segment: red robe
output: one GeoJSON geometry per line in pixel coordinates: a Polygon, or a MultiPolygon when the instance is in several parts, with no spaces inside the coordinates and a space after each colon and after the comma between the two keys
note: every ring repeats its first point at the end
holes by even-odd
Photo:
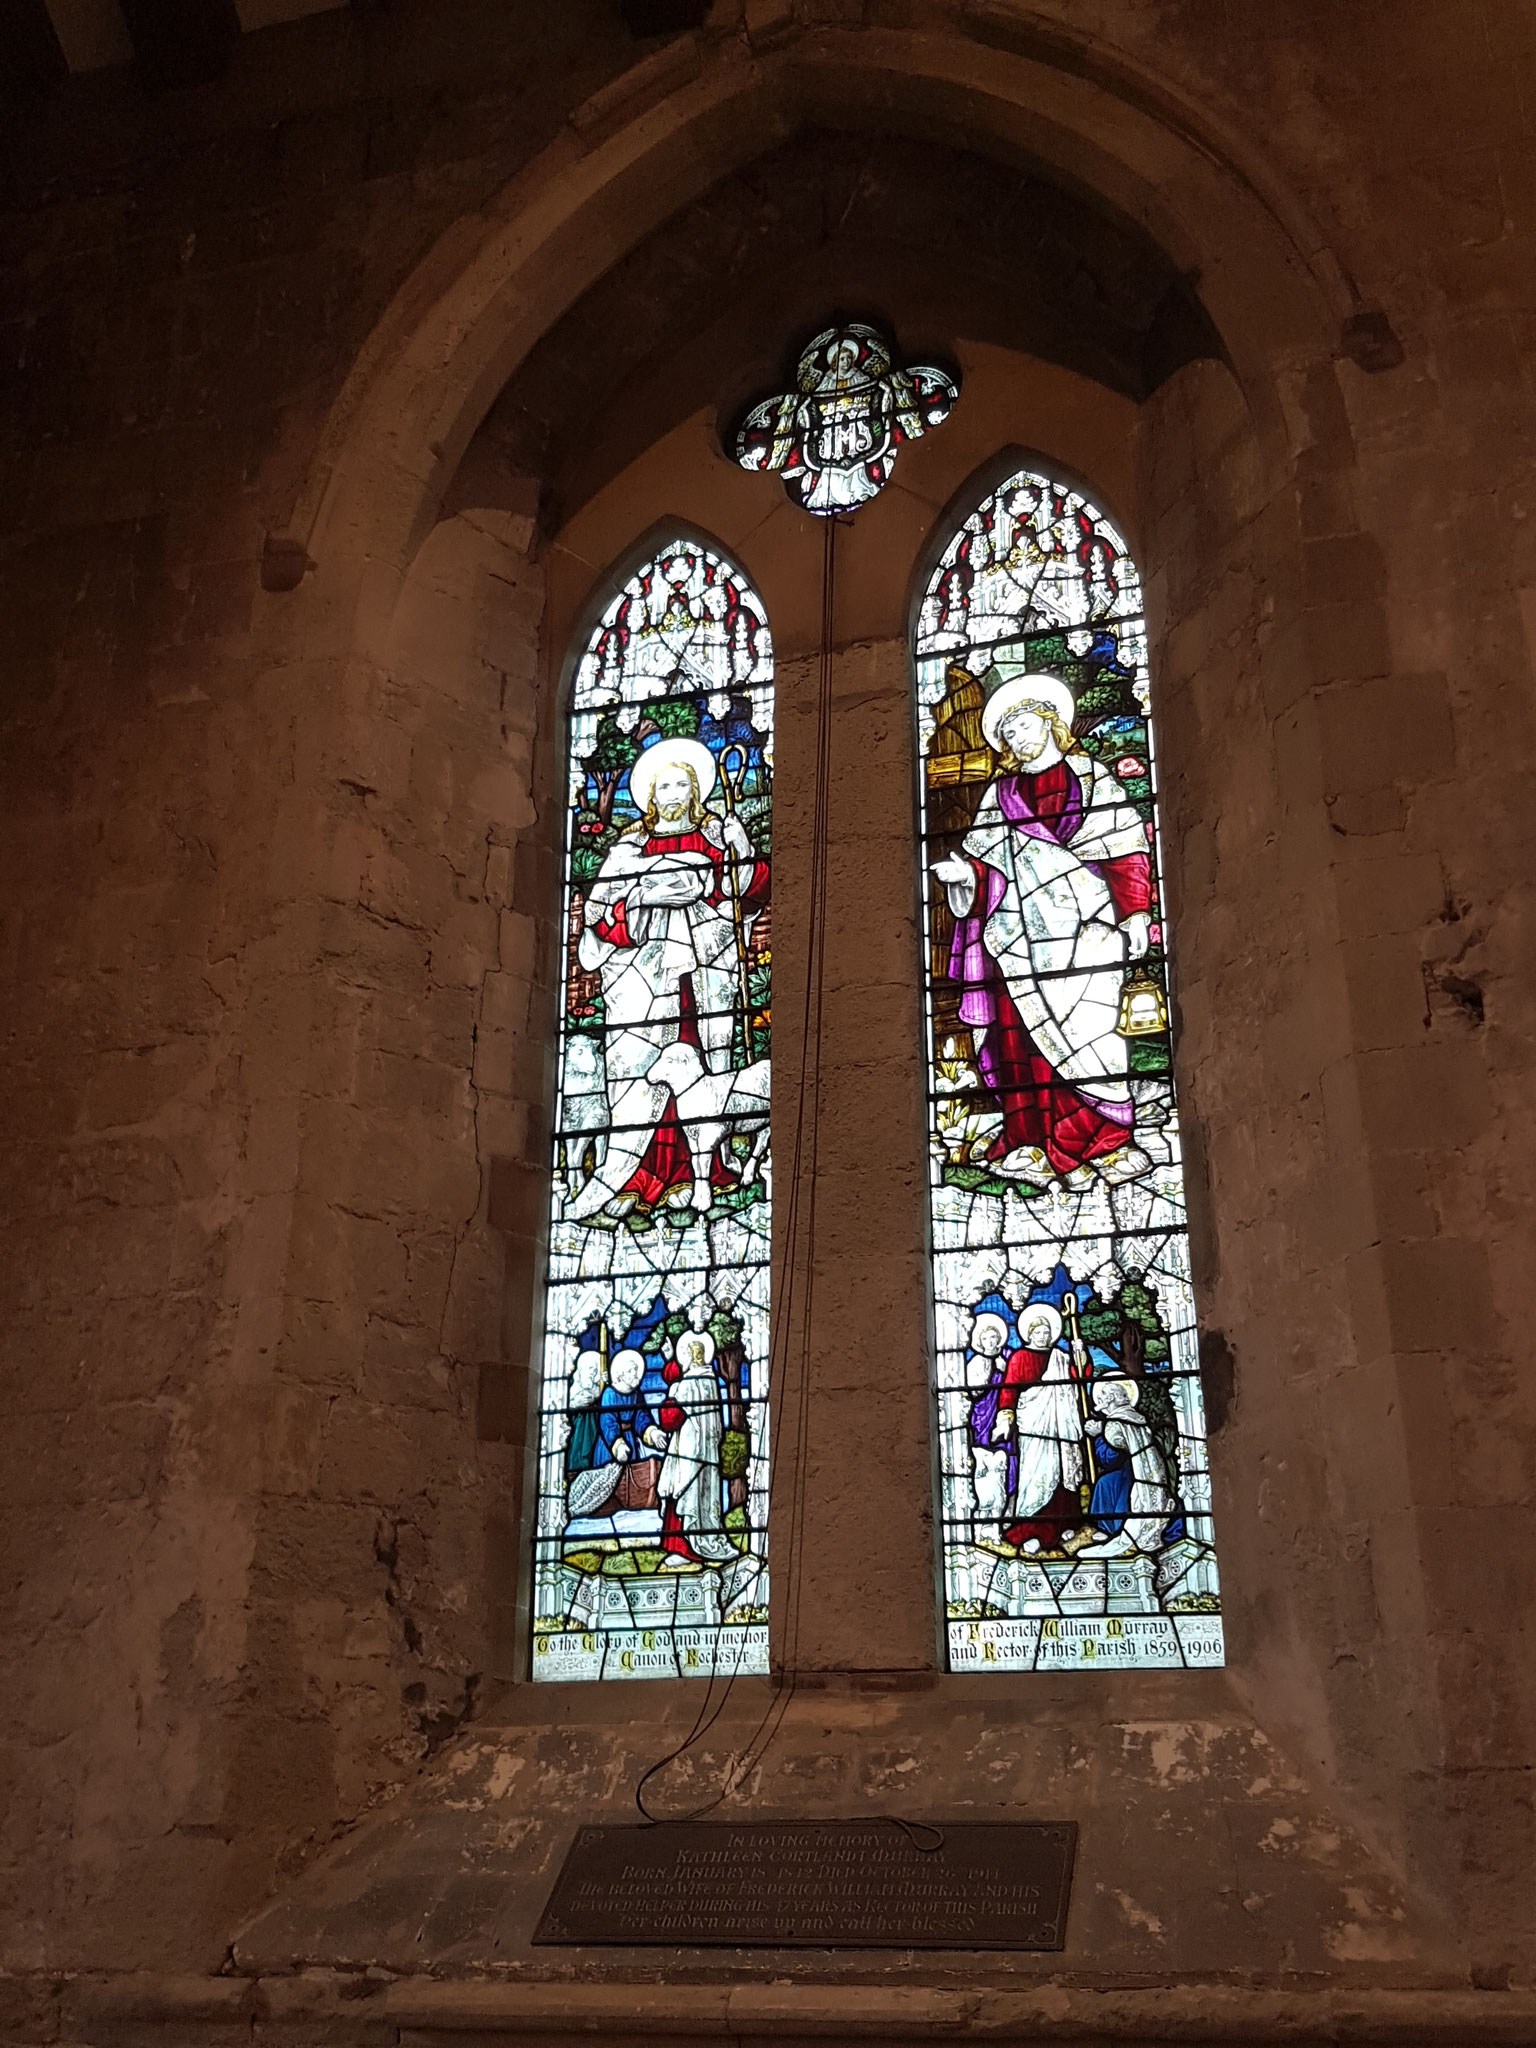
{"type": "MultiPolygon", "coordinates": [[[[1131,1135],[1130,1123],[1110,1117],[1094,1100],[1060,1077],[1036,1045],[994,963],[984,952],[980,932],[992,907],[988,891],[997,881],[995,871],[972,859],[977,893],[973,912],[957,921],[950,970],[953,977],[973,989],[969,964],[980,962],[990,1020],[978,1055],[983,1079],[1002,1101],[1004,1128],[989,1150],[996,1159],[1019,1147],[1037,1147],[1060,1175],[1124,1147],[1131,1135]]],[[[1030,818],[1059,844],[1068,847],[1083,823],[1083,787],[1067,763],[1060,760],[1036,774],[1017,773],[1001,785],[1000,802],[1006,816],[1030,818]]],[[[1151,861],[1148,854],[1137,853],[1088,863],[1103,880],[1120,921],[1152,907],[1151,861]]],[[[962,1001],[961,1017],[972,1022],[969,993],[962,1001]]]]}
{"type": "MultiPolygon", "coordinates": [[[[645,1154],[624,1188],[648,1204],[655,1204],[674,1186],[688,1184],[697,1177],[687,1141],[677,1118],[674,1104],[669,1101],[645,1154]]],[[[651,835],[642,849],[646,855],[661,857],[683,852],[706,854],[714,869],[714,884],[702,902],[717,908],[730,901],[725,880],[725,852],[696,830],[683,834],[651,835]]],[[[679,982],[679,1040],[702,1052],[692,978],[685,974],[679,982]]],[[[636,944],[629,931],[626,899],[620,898],[594,927],[599,937],[618,947],[630,947],[636,944]]],[[[757,861],[740,897],[744,913],[761,909],[770,897],[770,870],[767,863],[757,861]]],[[[712,1185],[732,1185],[732,1178],[715,1159],[709,1166],[712,1185]]]]}
{"type": "MultiPolygon", "coordinates": [[[[1014,1523],[1003,1532],[1005,1541],[1016,1546],[1035,1539],[1043,1550],[1060,1549],[1063,1531],[1080,1526],[1084,1519],[1079,1490],[1059,1485],[1052,1497],[1034,1517],[1014,1523]]],[[[998,1400],[998,1412],[1016,1412],[1020,1391],[1042,1380],[1051,1354],[1022,1348],[1012,1352],[1005,1365],[998,1400]]]]}

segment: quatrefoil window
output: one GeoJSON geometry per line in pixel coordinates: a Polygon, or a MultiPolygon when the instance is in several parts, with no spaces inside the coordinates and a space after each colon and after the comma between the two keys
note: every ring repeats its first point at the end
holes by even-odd
{"type": "Polygon", "coordinates": [[[850,321],[827,330],[813,340],[798,361],[795,390],[762,401],[747,414],[736,434],[735,459],[746,470],[779,472],[790,495],[808,512],[824,516],[851,511],[871,500],[889,480],[899,448],[945,421],[958,396],[958,385],[946,372],[929,364],[897,368],[889,344],[875,327],[850,321]]]}

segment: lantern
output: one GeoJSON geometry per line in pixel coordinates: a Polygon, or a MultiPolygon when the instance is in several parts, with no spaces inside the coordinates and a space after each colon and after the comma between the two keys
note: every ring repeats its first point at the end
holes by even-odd
{"type": "Polygon", "coordinates": [[[1123,985],[1116,1031],[1123,1037],[1134,1038],[1159,1034],[1168,1030],[1168,1011],[1161,987],[1151,970],[1143,968],[1128,975],[1123,985]]]}

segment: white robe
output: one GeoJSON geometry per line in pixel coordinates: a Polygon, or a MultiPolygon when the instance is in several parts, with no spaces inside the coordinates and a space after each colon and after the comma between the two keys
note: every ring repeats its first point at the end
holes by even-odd
{"type": "Polygon", "coordinates": [[[1068,1374],[1066,1353],[1054,1346],[1041,1380],[1021,1390],[1014,1411],[1018,1461],[1015,1512],[1025,1520],[1044,1508],[1060,1486],[1077,1487],[1083,1479],[1082,1435],[1083,1423],[1079,1395],[1068,1374]]]}
{"type": "Polygon", "coordinates": [[[1108,768],[1076,752],[1065,757],[1082,790],[1083,816],[1077,834],[1064,846],[1004,816],[995,781],[986,791],[973,828],[963,841],[965,854],[1003,878],[994,907],[976,900],[971,913],[983,919],[982,942],[995,961],[1028,1033],[1056,1073],[1086,1097],[1130,1122],[1127,1044],[1117,1031],[1126,944],[1107,882],[1087,864],[1150,851],[1142,820],[1108,768]]]}
{"type": "MultiPolygon", "coordinates": [[[[623,1188],[644,1156],[671,1099],[675,1102],[699,1182],[706,1183],[711,1155],[736,1118],[749,1118],[748,1131],[767,1119],[769,1064],[765,1059],[733,1073],[729,1062],[739,993],[735,927],[729,903],[710,903],[718,878],[711,858],[694,847],[647,853],[645,836],[631,832],[612,847],[589,893],[578,953],[580,966],[601,976],[605,1023],[603,1047],[608,1129],[592,1180],[573,1192],[564,1212],[567,1221],[592,1215],[623,1188]],[[690,977],[701,1052],[682,1040],[681,982],[690,977]],[[619,945],[594,929],[622,900],[630,945],[619,945]]],[[[716,820],[703,828],[715,843],[716,820]]]]}
{"type": "Polygon", "coordinates": [[[712,1369],[694,1366],[669,1388],[669,1398],[684,1410],[684,1418],[672,1435],[657,1487],[662,1499],[671,1501],[688,1542],[699,1557],[711,1561],[727,1561],[737,1554],[724,1530],[721,1502],[720,1454],[722,1431],[719,1383],[712,1369]]]}

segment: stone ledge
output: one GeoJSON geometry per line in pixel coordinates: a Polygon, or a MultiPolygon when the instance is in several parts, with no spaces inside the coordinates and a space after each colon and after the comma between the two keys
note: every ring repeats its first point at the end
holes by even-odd
{"type": "MultiPolygon", "coordinates": [[[[233,2021],[242,2035],[293,2042],[392,2041],[405,2048],[530,2039],[645,2043],[647,2048],[703,2039],[726,2039],[746,2048],[788,2039],[834,2043],[958,2040],[1009,2043],[1146,2044],[1284,2044],[1290,2048],[1428,2048],[1527,2048],[1536,2041],[1536,1990],[1484,1991],[1444,1988],[1292,1991],[1184,1984],[1128,1989],[1045,1982],[1032,1988],[957,1990],[872,1984],[831,1986],[606,1984],[381,1978],[349,1973],[313,1972],[278,1978],[126,1976],[49,1980],[63,1995],[59,2040],[92,2044],[138,2043],[193,2027],[202,2041],[233,2021]]],[[[7,1988],[44,1981],[12,1977],[7,1988]]]]}

